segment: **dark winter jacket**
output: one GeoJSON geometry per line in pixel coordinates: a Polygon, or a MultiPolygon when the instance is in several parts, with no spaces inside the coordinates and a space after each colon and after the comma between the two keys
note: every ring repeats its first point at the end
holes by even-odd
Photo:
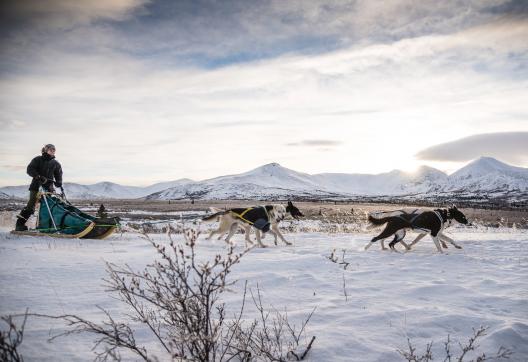
{"type": "Polygon", "coordinates": [[[49,190],[53,189],[53,179],[57,185],[62,185],[62,169],[60,163],[56,160],[54,156],[45,153],[40,156],[35,157],[30,163],[27,168],[27,174],[34,178],[29,188],[32,191],[38,191],[40,186],[42,185],[44,189],[49,190]],[[38,178],[42,176],[48,180],[44,182],[38,178]]]}

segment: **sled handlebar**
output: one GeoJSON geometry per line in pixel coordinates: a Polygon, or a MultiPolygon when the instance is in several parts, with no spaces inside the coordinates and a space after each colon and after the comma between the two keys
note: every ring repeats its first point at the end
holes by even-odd
{"type": "Polygon", "coordinates": [[[62,185],[60,186],[61,194],[60,196],[69,204],[71,204],[67,198],[63,187],[62,185]]]}
{"type": "Polygon", "coordinates": [[[62,198],[66,203],[71,205],[71,204],[67,198],[64,189],[64,188],[61,184],[60,188],[61,192],[59,195],[53,188],[53,191],[49,191],[45,189],[41,186],[43,191],[48,192],[55,194],[56,194],[62,198]]]}

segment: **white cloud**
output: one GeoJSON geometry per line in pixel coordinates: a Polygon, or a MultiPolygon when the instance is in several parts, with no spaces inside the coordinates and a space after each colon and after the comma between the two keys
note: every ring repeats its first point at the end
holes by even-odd
{"type": "Polygon", "coordinates": [[[103,47],[66,52],[64,43],[45,43],[39,49],[40,58],[32,58],[25,71],[5,74],[0,78],[0,125],[9,124],[0,135],[0,151],[8,152],[8,165],[24,165],[44,143],[55,143],[67,176],[73,181],[94,181],[107,180],[131,183],[186,177],[198,179],[247,170],[260,164],[275,161],[306,172],[381,172],[396,168],[408,168],[416,164],[415,153],[432,145],[483,132],[526,131],[528,126],[526,98],[528,86],[527,74],[523,67],[528,51],[525,35],[528,31],[526,19],[505,22],[497,21],[448,34],[420,36],[383,44],[359,45],[322,55],[290,55],[268,60],[228,66],[212,70],[174,67],[155,58],[126,54],[112,47],[120,41],[103,28],[81,28],[73,32],[77,38],[87,31],[95,39],[102,38],[103,47]],[[316,147],[293,148],[286,145],[299,140],[341,140],[342,144],[322,152],[316,147]]]}
{"type": "Polygon", "coordinates": [[[479,134],[432,146],[420,151],[416,155],[417,159],[447,162],[461,162],[468,161],[483,156],[489,156],[497,158],[509,163],[524,165],[528,165],[528,132],[503,132],[499,133],[479,134]]]}

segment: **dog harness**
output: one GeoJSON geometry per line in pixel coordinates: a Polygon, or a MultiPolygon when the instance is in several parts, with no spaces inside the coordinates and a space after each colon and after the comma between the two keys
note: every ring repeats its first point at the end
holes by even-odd
{"type": "Polygon", "coordinates": [[[435,215],[436,214],[440,221],[441,225],[440,227],[440,231],[442,231],[444,227],[444,222],[443,218],[439,212],[435,210],[434,211],[435,215]]]}
{"type": "Polygon", "coordinates": [[[247,223],[264,232],[269,231],[270,227],[270,218],[267,210],[265,206],[258,207],[252,207],[246,208],[242,213],[238,213],[230,209],[230,213],[234,215],[235,217],[240,219],[247,223]],[[245,217],[246,214],[251,211],[256,211],[260,209],[264,210],[265,218],[257,216],[256,220],[252,221],[245,217]]]}
{"type": "MultiPolygon", "coordinates": [[[[423,212],[419,212],[418,213],[419,209],[415,209],[413,212],[409,213],[403,211],[404,214],[408,216],[413,216],[412,218],[408,220],[400,214],[397,217],[408,223],[409,227],[414,230],[420,230],[426,232],[430,232],[432,231],[428,229],[423,227],[418,227],[414,224],[417,218],[423,215],[423,212]]],[[[434,213],[438,218],[440,222],[440,229],[438,230],[443,230],[444,224],[444,220],[442,216],[438,211],[434,210],[433,211],[434,213]]]]}
{"type": "Polygon", "coordinates": [[[410,220],[408,220],[401,215],[401,214],[396,216],[409,224],[409,226],[413,229],[422,230],[424,229],[418,228],[414,228],[413,223],[414,225],[414,221],[423,213],[418,213],[419,209],[416,209],[410,213],[408,213],[402,210],[402,213],[409,216],[414,215],[410,220]]]}

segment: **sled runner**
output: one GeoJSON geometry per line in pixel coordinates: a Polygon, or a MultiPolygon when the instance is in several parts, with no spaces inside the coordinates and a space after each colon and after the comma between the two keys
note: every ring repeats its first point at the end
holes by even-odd
{"type": "Polygon", "coordinates": [[[18,235],[47,236],[62,238],[104,239],[113,233],[119,224],[117,218],[98,218],[87,214],[72,205],[64,198],[56,194],[47,192],[41,192],[38,197],[40,206],[37,217],[37,228],[24,231],[13,231],[10,233],[18,235]]]}

